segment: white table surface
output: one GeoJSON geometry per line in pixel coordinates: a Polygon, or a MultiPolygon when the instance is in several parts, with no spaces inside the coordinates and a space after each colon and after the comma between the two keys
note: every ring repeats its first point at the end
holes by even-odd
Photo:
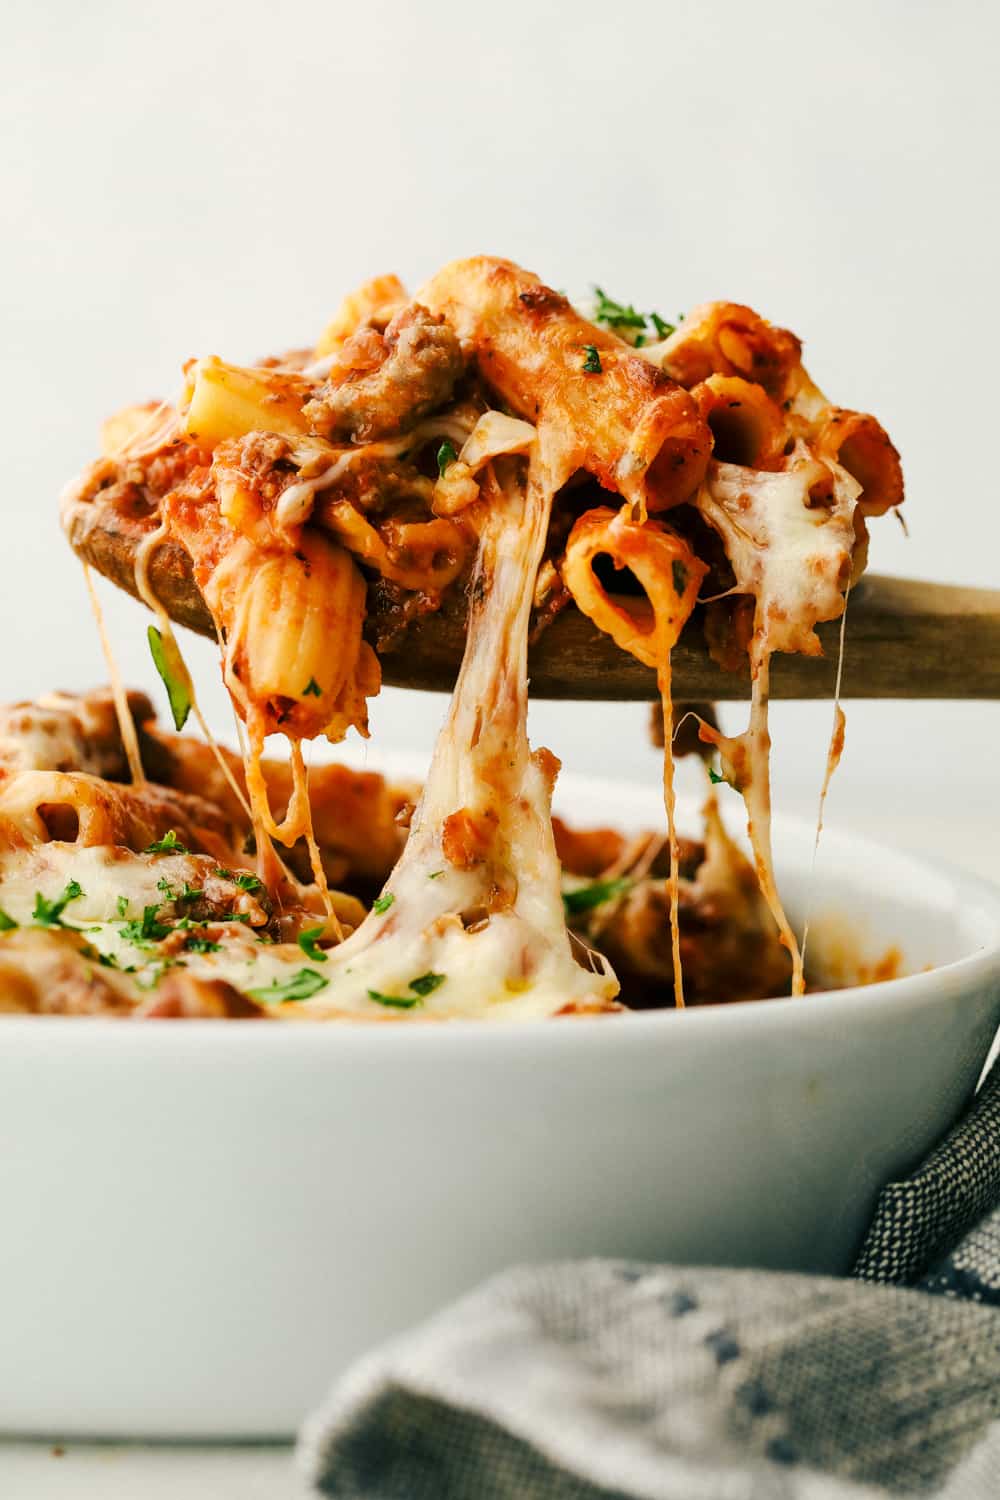
{"type": "MultiPolygon", "coordinates": [[[[278,1445],[154,1446],[68,1441],[55,1451],[52,1442],[0,1441],[0,1495],[16,1500],[180,1500],[301,1500],[304,1491],[297,1476],[290,1447],[278,1445]]],[[[933,849],[941,858],[1000,883],[1000,831],[989,817],[958,819],[929,811],[914,827],[911,801],[909,815],[873,805],[851,818],[838,817],[838,827],[850,826],[880,840],[926,853],[933,849]]]]}
{"type": "Polygon", "coordinates": [[[300,1500],[306,1492],[297,1479],[290,1446],[162,1446],[68,1443],[56,1448],[49,1442],[11,1442],[0,1445],[0,1493],[8,1500],[300,1500]]]}

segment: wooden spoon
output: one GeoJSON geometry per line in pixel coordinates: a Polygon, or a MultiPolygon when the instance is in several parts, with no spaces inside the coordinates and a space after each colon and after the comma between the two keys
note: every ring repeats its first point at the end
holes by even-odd
{"type": "MultiPolygon", "coordinates": [[[[1000,699],[1000,591],[865,575],[850,597],[842,688],[844,698],[1000,699]]],[[[539,697],[586,700],[651,700],[657,697],[655,673],[622,651],[574,608],[567,608],[540,636],[530,651],[531,694],[539,697]]],[[[453,686],[465,641],[464,601],[453,599],[445,608],[411,625],[399,646],[381,657],[384,682],[391,686],[447,691],[453,686]]],[[[75,504],[63,520],[77,555],[122,588],[136,596],[133,556],[150,523],[95,504],[75,504]]],[[[674,701],[746,699],[749,695],[749,674],[723,672],[709,656],[699,628],[692,621],[672,655],[674,701]]],[[[150,585],[174,621],[211,638],[216,632],[192,575],[190,559],[180,546],[167,542],[154,552],[149,572],[150,585]]],[[[839,621],[818,627],[825,654],[822,658],[778,654],[772,661],[771,696],[777,698],[830,698],[835,690],[839,621]]]]}

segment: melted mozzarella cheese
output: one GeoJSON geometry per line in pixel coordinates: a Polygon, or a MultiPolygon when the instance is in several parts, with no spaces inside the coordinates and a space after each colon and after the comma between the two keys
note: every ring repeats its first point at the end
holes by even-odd
{"type": "Polygon", "coordinates": [[[345,943],[330,953],[330,987],[302,1009],[373,1010],[381,1007],[370,992],[405,1002],[413,998],[412,980],[443,975],[422,999],[420,1009],[429,1015],[547,1016],[572,1003],[603,1003],[617,994],[618,983],[605,964],[596,973],[577,962],[566,930],[550,813],[551,786],[544,755],[531,754],[526,734],[528,629],[534,580],[546,539],[552,490],[540,481],[533,463],[525,493],[512,487],[484,523],[464,660],[405,850],[376,909],[345,943]],[[483,837],[482,857],[456,860],[448,838],[455,819],[463,820],[471,839],[483,837]]]}
{"type": "Polygon", "coordinates": [[[154,860],[115,846],[80,846],[74,843],[56,841],[41,843],[27,851],[13,848],[0,854],[0,905],[18,924],[29,924],[38,893],[50,902],[58,898],[71,880],[75,880],[83,892],[66,909],[66,918],[75,924],[106,922],[119,916],[118,899],[124,897],[128,917],[141,917],[145,905],[162,905],[166,898],[158,882],[165,879],[181,887],[191,871],[186,856],[161,856],[154,860]]]}
{"type": "Polygon", "coordinates": [[[720,750],[726,775],[743,795],[760,887],[792,958],[792,993],[805,992],[803,958],[777,892],[771,842],[770,737],[768,727],[769,664],[772,652],[780,650],[820,655],[822,648],[814,625],[841,616],[845,608],[844,591],[849,585],[855,539],[854,516],[860,486],[835,462],[814,459],[800,443],[784,470],[774,473],[749,470],[735,465],[712,463],[695,503],[722,538],[737,581],[732,592],[752,595],[756,602],[754,635],[750,647],[752,686],[749,727],[742,735],[730,738],[713,731],[707,735],[720,750]]]}
{"type": "Polygon", "coordinates": [[[100,724],[87,725],[81,715],[81,701],[70,695],[55,692],[41,695],[34,704],[15,705],[4,713],[0,729],[0,767],[6,776],[33,770],[56,771],[79,771],[98,776],[107,775],[110,746],[100,724]]]}
{"type": "Polygon", "coordinates": [[[736,578],[734,592],[752,594],[758,602],[758,626],[770,651],[797,651],[817,656],[822,650],[814,629],[816,623],[840,617],[844,606],[843,592],[849,580],[855,543],[854,515],[861,486],[835,462],[813,458],[801,443],[784,471],[759,472],[727,463],[712,463],[695,504],[722,539],[736,578]],[[811,491],[824,486],[825,493],[810,505],[811,491]]]}

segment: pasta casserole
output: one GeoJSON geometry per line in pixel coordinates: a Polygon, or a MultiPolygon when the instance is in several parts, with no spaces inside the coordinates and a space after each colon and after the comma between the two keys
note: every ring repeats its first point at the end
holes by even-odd
{"type": "MultiPolygon", "coordinates": [[[[105,424],[102,455],[63,494],[63,525],[77,554],[142,599],[156,617],[148,632],[177,733],[158,728],[147,702],[121,689],[80,699],[52,696],[8,711],[0,798],[2,970],[14,1008],[351,1018],[554,1015],[805,991],[801,950],[783,909],[771,861],[768,684],[773,652],[821,653],[817,624],[841,618],[867,557],[868,522],[903,501],[899,456],[875,418],[833,405],[804,370],[799,340],[740,304],[705,303],[673,325],[599,293],[582,309],[511,262],[483,257],[450,264],[411,297],[395,277],[377,277],[346,299],[313,347],[245,366],[210,357],[189,361],[179,402],[132,406],[105,424]],[[635,842],[611,831],[572,831],[550,815],[559,760],[526,739],[528,641],[565,608],[575,608],[657,674],[663,730],[666,833],[635,842]],[[306,771],[303,742],[364,734],[386,653],[406,654],[412,625],[447,609],[467,610],[466,648],[445,723],[420,792],[330,765],[306,771]],[[750,721],[741,735],[722,735],[708,709],[673,711],[670,654],[683,630],[701,630],[719,665],[750,674],[750,721]],[[191,713],[205,728],[172,623],[213,635],[240,731],[241,754],[179,734],[191,713]],[[675,748],[700,751],[712,782],[726,781],[745,800],[753,868],[726,836],[709,786],[703,839],[689,843],[675,828],[675,748]],[[285,754],[265,754],[268,737],[281,736],[285,754]]],[[[844,735],[838,706],[831,769],[844,735]]]]}

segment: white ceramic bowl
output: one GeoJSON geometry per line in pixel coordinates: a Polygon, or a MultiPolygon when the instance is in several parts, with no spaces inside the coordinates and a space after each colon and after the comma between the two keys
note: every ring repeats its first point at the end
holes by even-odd
{"type": "MultiPolygon", "coordinates": [[[[20,1018],[0,1022],[0,1428],[74,1435],[287,1435],[353,1357],[504,1267],[545,1258],[602,1255],[835,1271],[848,1270],[881,1184],[915,1163],[949,1126],[973,1090],[1000,1018],[1000,892],[973,880],[831,831],[824,835],[815,888],[815,909],[850,922],[869,957],[898,942],[914,975],[870,988],[691,1011],[503,1025],[264,1027],[238,1022],[157,1024],[20,1018]]],[[[576,819],[641,825],[658,816],[656,793],[578,782],[567,787],[576,819]]],[[[792,911],[800,916],[812,851],[812,828],[777,823],[778,872],[792,911]]]]}

